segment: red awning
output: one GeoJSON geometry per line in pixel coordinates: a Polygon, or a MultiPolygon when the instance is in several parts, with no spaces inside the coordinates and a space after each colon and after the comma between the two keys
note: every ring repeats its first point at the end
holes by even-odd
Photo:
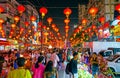
{"type": "Polygon", "coordinates": [[[10,42],[6,41],[0,40],[0,45],[10,45],[10,42]]]}

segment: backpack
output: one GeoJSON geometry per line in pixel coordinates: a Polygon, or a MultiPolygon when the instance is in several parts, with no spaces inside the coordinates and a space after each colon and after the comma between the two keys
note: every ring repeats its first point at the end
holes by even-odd
{"type": "Polygon", "coordinates": [[[66,74],[69,74],[70,70],[70,63],[71,62],[67,63],[66,68],[65,70],[66,74]]]}

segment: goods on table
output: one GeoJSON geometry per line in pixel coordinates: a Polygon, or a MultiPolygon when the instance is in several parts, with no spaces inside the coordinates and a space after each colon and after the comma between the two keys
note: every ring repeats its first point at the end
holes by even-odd
{"type": "Polygon", "coordinates": [[[82,64],[78,65],[79,70],[78,68],[78,78],[92,78],[92,74],[88,72],[88,66],[85,64],[82,64]]]}

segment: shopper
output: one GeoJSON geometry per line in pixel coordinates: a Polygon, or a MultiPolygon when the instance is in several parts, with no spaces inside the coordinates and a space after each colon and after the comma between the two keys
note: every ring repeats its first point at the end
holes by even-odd
{"type": "Polygon", "coordinates": [[[91,59],[90,60],[91,67],[92,71],[93,78],[96,76],[97,76],[98,72],[98,58],[96,53],[94,52],[92,55],[91,59]]]}
{"type": "Polygon", "coordinates": [[[107,61],[103,56],[101,52],[98,54],[99,65],[100,71],[103,72],[107,71],[107,61]]]}
{"type": "Polygon", "coordinates": [[[31,78],[44,78],[44,73],[45,67],[42,63],[42,62],[44,58],[43,56],[39,56],[37,61],[35,65],[33,65],[32,69],[33,75],[33,77],[31,78]]]}
{"type": "Polygon", "coordinates": [[[78,78],[78,73],[77,66],[78,54],[79,53],[75,52],[73,54],[73,59],[71,59],[70,64],[70,73],[71,73],[73,78],[78,78]]]}
{"type": "Polygon", "coordinates": [[[17,62],[18,68],[15,70],[10,71],[8,75],[8,78],[32,78],[31,75],[30,71],[24,68],[25,60],[23,57],[19,57],[18,59],[17,57],[17,62]]]}
{"type": "Polygon", "coordinates": [[[53,61],[50,60],[50,62],[49,60],[46,66],[44,74],[44,78],[58,78],[58,74],[57,70],[53,67],[53,61]]]}
{"type": "Polygon", "coordinates": [[[53,67],[56,68],[57,68],[59,60],[59,58],[57,54],[57,50],[56,47],[53,51],[53,53],[51,55],[50,60],[53,61],[53,67]]]}

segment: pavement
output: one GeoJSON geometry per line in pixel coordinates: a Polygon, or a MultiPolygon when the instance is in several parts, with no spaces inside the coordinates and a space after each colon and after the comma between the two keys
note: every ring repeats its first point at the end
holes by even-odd
{"type": "Polygon", "coordinates": [[[70,78],[69,75],[66,74],[64,70],[59,70],[58,73],[59,76],[57,77],[62,78],[70,78]]]}

